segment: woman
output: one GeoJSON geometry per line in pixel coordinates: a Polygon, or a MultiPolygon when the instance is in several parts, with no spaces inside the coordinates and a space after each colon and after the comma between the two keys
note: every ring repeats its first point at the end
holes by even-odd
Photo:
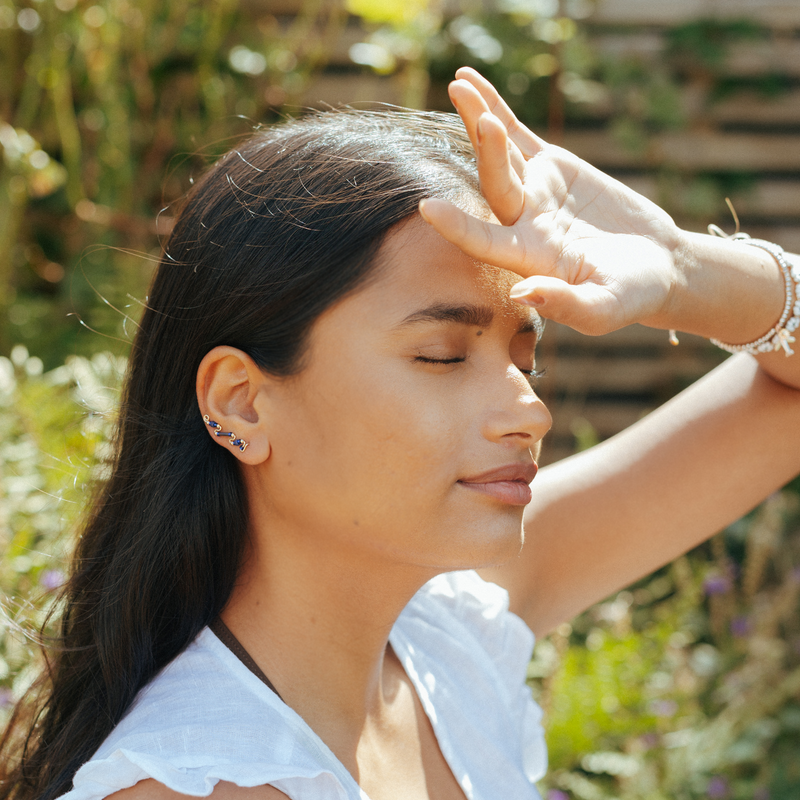
{"type": "MultiPolygon", "coordinates": [[[[520,126],[489,84],[467,69],[450,89],[468,133],[442,115],[326,114],[261,133],[223,158],[193,191],[169,239],[132,352],[112,476],[95,501],[76,554],[52,676],[20,767],[3,790],[6,797],[134,800],[212,794],[216,798],[533,798],[546,761],[538,714],[523,684],[533,636],[543,632],[711,535],[799,470],[800,357],[776,352],[738,356],[630,430],[599,447],[542,471],[531,489],[536,453],[551,419],[531,387],[540,313],[594,334],[636,322],[739,342],[757,341],[782,313],[785,299],[779,252],[682,232],[655,206],[520,126]],[[484,202],[478,189],[468,141],[474,145],[484,202]]],[[[790,343],[789,321],[800,313],[793,305],[769,341],[790,343]]]]}

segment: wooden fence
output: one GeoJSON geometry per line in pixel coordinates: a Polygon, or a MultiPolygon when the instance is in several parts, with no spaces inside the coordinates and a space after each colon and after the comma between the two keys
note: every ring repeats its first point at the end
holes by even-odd
{"type": "MultiPolygon", "coordinates": [[[[656,61],[664,49],[669,28],[701,19],[730,20],[747,18],[767,28],[769,38],[730,44],[721,68],[725,75],[743,86],[716,103],[705,96],[704,75],[688,76],[683,87],[683,99],[690,122],[688,130],[654,136],[645,151],[635,154],[616,143],[607,126],[598,130],[566,130],[563,145],[657,201],[661,201],[658,176],[666,167],[686,176],[707,173],[747,175],[746,188],[731,195],[744,231],[781,244],[785,249],[800,253],[800,3],[757,0],[601,0],[590,22],[593,45],[601,52],[621,57],[634,55],[646,61],[656,61]],[[779,80],[782,90],[770,98],[750,87],[761,79],[779,80]]],[[[580,435],[588,421],[602,439],[631,423],[708,370],[722,357],[712,346],[697,337],[681,336],[681,347],[669,346],[665,332],[635,328],[598,339],[580,337],[569,330],[557,329],[552,348],[552,400],[557,421],[544,456],[551,461],[569,454],[575,433],[580,435]]],[[[733,229],[729,215],[708,220],[733,229]]]]}

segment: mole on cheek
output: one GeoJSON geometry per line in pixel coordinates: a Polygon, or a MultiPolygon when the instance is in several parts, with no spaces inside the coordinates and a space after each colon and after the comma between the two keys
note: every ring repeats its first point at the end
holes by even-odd
{"type": "Polygon", "coordinates": [[[481,336],[483,332],[482,330],[478,330],[476,333],[476,336],[481,336]]]}

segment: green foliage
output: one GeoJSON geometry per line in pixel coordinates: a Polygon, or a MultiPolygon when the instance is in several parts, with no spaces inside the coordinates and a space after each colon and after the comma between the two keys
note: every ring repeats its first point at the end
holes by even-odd
{"type": "MultiPolygon", "coordinates": [[[[610,120],[609,128],[618,142],[628,150],[644,155],[658,147],[658,136],[681,130],[707,132],[714,127],[711,113],[716,103],[743,89],[756,89],[761,95],[775,99],[787,90],[791,83],[787,75],[775,73],[755,78],[729,75],[726,69],[731,50],[737,43],[769,39],[769,32],[765,27],[747,19],[700,19],[665,30],[660,46],[654,40],[651,47],[621,57],[612,52],[598,58],[591,76],[603,86],[606,93],[601,104],[587,110],[589,118],[599,115],[610,120]]],[[[654,172],[659,188],[658,202],[684,226],[703,227],[711,220],[729,220],[724,199],[752,188],[753,177],[739,173],[701,172],[679,174],[671,163],[662,163],[654,172]]]]}
{"type": "Polygon", "coordinates": [[[124,314],[115,312],[144,297],[161,236],[170,230],[170,212],[159,211],[179,199],[208,162],[259,123],[277,120],[285,104],[296,103],[311,74],[323,62],[346,17],[341,5],[307,0],[292,23],[253,6],[245,8],[236,0],[175,0],[167,3],[100,0],[91,4],[69,0],[0,0],[0,146],[3,156],[0,173],[0,352],[8,353],[13,342],[24,342],[54,367],[69,353],[89,353],[127,337],[124,314]],[[76,318],[110,338],[82,335],[76,318]]]}
{"type": "Polygon", "coordinates": [[[739,41],[763,38],[767,34],[764,28],[748,20],[697,20],[665,31],[663,48],[655,48],[620,57],[613,53],[597,59],[595,76],[607,90],[606,108],[616,120],[621,120],[622,141],[630,140],[630,134],[624,134],[626,128],[636,127],[642,140],[655,133],[706,124],[709,107],[722,96],[721,87],[730,81],[724,68],[731,47],[739,41]],[[692,108],[687,108],[684,98],[688,91],[697,95],[692,108]]]}
{"type": "Polygon", "coordinates": [[[587,2],[562,4],[546,2],[536,3],[509,2],[493,13],[466,13],[449,21],[438,36],[430,42],[432,80],[444,82],[451,80],[454,69],[465,64],[475,67],[499,88],[519,118],[531,127],[540,128],[547,124],[551,136],[557,138],[562,131],[565,117],[605,95],[603,88],[589,77],[596,63],[596,56],[578,22],[592,10],[587,2]]]}
{"type": "Polygon", "coordinates": [[[737,19],[723,20],[710,18],[691,21],[671,29],[667,35],[667,53],[670,58],[683,63],[686,68],[701,66],[717,71],[723,66],[731,42],[746,40],[758,40],[766,37],[767,33],[766,28],[746,19],[737,19]]]}
{"type": "Polygon", "coordinates": [[[400,28],[411,24],[418,15],[426,13],[429,5],[428,0],[346,0],[346,7],[349,12],[359,16],[369,23],[388,24],[400,28]]]}
{"type": "Polygon", "coordinates": [[[530,670],[534,690],[547,711],[551,772],[547,780],[551,799],[668,800],[792,798],[800,794],[800,619],[800,504],[797,493],[790,488],[770,498],[754,513],[670,568],[591,610],[538,645],[530,670]]]}
{"type": "Polygon", "coordinates": [[[24,346],[15,346],[10,358],[0,357],[0,554],[0,709],[0,724],[12,700],[21,698],[38,662],[38,650],[28,637],[40,627],[53,599],[53,591],[62,583],[69,544],[67,534],[71,532],[90,494],[93,481],[102,476],[103,464],[109,449],[110,416],[117,398],[117,389],[125,361],[104,353],[90,359],[72,356],[66,364],[45,374],[40,358],[30,356],[24,346]]]}

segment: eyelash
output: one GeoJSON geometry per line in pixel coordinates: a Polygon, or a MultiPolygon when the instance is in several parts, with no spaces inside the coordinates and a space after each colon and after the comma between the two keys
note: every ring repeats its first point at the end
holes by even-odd
{"type": "MultiPolygon", "coordinates": [[[[434,364],[444,364],[463,363],[466,359],[463,357],[458,357],[446,359],[438,359],[422,356],[415,356],[415,362],[434,364]]],[[[531,384],[545,376],[546,372],[546,368],[539,370],[534,369],[530,370],[526,370],[518,367],[519,371],[524,374],[531,384]]]]}
{"type": "Polygon", "coordinates": [[[446,359],[439,359],[422,356],[416,356],[414,360],[418,362],[434,364],[444,364],[461,363],[467,360],[463,357],[457,357],[446,359]]]}

